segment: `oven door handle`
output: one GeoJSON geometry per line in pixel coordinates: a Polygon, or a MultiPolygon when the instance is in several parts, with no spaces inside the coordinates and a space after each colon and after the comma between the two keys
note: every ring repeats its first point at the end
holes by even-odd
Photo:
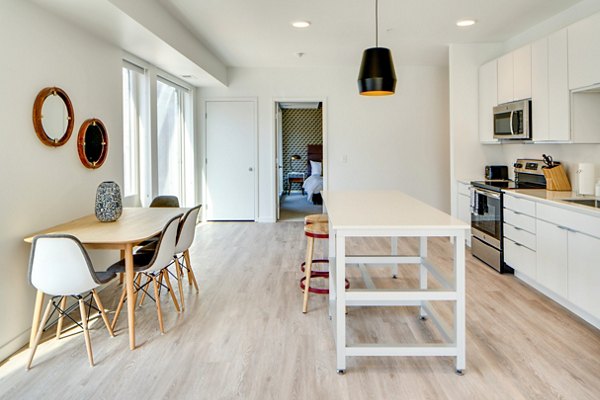
{"type": "Polygon", "coordinates": [[[477,188],[475,188],[473,189],[474,193],[479,194],[499,200],[501,197],[501,195],[502,194],[491,191],[483,189],[477,188]]]}

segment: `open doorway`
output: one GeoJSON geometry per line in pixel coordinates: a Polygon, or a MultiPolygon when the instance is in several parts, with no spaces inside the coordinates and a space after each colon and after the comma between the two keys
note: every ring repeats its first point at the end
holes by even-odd
{"type": "Polygon", "coordinates": [[[277,169],[278,221],[294,221],[303,220],[306,215],[322,212],[322,200],[320,192],[324,187],[325,158],[323,149],[324,135],[323,101],[277,101],[275,104],[277,117],[276,121],[277,133],[277,169]]]}

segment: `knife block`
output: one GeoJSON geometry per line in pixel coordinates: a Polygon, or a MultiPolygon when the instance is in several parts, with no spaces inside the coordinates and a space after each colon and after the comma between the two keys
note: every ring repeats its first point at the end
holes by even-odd
{"type": "Polygon", "coordinates": [[[550,168],[548,167],[543,167],[542,170],[545,176],[546,180],[546,189],[550,191],[571,191],[571,186],[570,182],[562,165],[558,165],[550,168]]]}

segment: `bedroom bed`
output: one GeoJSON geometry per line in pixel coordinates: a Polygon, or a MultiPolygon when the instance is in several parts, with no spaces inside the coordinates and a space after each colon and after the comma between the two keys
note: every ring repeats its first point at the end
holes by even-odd
{"type": "Polygon", "coordinates": [[[322,198],[320,193],[323,188],[322,146],[323,145],[307,145],[307,177],[303,184],[303,188],[306,194],[308,201],[314,204],[322,204],[322,198]]]}

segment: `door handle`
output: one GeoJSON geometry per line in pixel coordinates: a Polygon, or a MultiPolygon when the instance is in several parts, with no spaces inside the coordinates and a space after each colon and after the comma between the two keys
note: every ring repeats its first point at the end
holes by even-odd
{"type": "Polygon", "coordinates": [[[515,133],[513,127],[513,121],[514,111],[511,111],[510,116],[510,127],[511,135],[515,135],[515,133]]]}

